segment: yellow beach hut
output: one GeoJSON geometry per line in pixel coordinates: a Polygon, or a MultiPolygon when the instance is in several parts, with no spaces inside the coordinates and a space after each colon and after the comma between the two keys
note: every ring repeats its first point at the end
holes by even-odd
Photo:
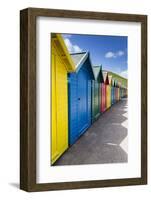
{"type": "Polygon", "coordinates": [[[68,147],[68,88],[67,73],[69,72],[73,72],[75,69],[73,61],[66,47],[63,39],[61,35],[62,34],[52,34],[51,37],[51,164],[53,164],[63,153],[68,147]]]}
{"type": "Polygon", "coordinates": [[[109,83],[107,86],[107,99],[106,104],[107,110],[111,105],[111,87],[112,79],[112,75],[108,75],[108,79],[109,83]]]}

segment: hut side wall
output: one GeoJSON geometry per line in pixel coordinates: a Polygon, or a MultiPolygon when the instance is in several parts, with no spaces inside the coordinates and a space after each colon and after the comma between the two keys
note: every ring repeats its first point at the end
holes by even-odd
{"type": "Polygon", "coordinates": [[[68,147],[68,99],[67,80],[67,72],[66,68],[59,55],[54,47],[52,47],[52,115],[51,122],[52,126],[52,130],[51,131],[52,135],[52,139],[51,160],[52,165],[62,154],[68,147]]]}
{"type": "Polygon", "coordinates": [[[108,109],[111,105],[111,86],[110,85],[106,85],[106,109],[108,109]]]}
{"type": "Polygon", "coordinates": [[[92,122],[94,122],[97,118],[98,120],[98,118],[100,114],[100,84],[96,81],[92,80],[92,122]]]}
{"type": "Polygon", "coordinates": [[[106,109],[106,85],[103,83],[101,83],[101,112],[104,112],[106,109]]]}
{"type": "Polygon", "coordinates": [[[69,144],[71,145],[75,143],[78,138],[82,135],[91,124],[91,106],[92,102],[91,97],[91,78],[89,70],[87,68],[88,62],[85,62],[81,68],[77,73],[71,73],[68,75],[68,79],[69,101],[69,144]]]}

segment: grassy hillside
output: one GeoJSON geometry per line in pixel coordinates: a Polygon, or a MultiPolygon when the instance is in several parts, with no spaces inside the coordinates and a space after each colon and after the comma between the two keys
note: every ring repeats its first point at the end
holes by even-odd
{"type": "Polygon", "coordinates": [[[127,79],[122,77],[119,75],[109,71],[107,71],[109,75],[112,75],[113,79],[117,79],[116,80],[121,82],[124,87],[127,87],[127,84],[128,80],[127,79]]]}

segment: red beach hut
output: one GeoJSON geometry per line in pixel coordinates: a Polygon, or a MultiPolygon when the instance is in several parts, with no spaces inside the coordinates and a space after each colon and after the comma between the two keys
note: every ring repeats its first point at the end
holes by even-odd
{"type": "Polygon", "coordinates": [[[103,113],[106,109],[106,87],[108,83],[109,85],[108,74],[108,73],[104,71],[103,72],[103,81],[105,82],[101,83],[101,113],[103,113]]]}

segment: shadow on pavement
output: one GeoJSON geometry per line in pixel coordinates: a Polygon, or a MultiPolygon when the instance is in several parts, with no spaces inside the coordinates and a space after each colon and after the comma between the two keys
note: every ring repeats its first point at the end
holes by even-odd
{"type": "Polygon", "coordinates": [[[127,153],[123,150],[120,144],[127,136],[127,124],[128,118],[124,115],[127,115],[127,100],[124,99],[114,105],[108,110],[103,114],[100,117],[79,139],[79,140],[66,151],[54,165],[70,165],[91,164],[95,164],[116,163],[123,163],[128,161],[128,157],[127,153]],[[123,123],[125,123],[124,127],[123,123]]]}

